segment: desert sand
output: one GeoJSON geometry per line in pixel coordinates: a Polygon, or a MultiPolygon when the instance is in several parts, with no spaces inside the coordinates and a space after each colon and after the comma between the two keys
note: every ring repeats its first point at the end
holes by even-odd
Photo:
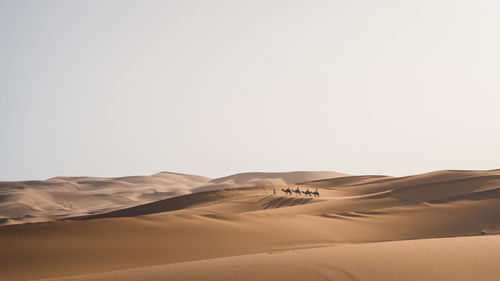
{"type": "Polygon", "coordinates": [[[76,276],[63,279],[72,281],[125,280],[141,280],[145,281],[162,280],[177,280],[181,281],[198,280],[263,280],[267,281],[278,280],[300,281],[304,280],[317,281],[326,280],[345,281],[368,280],[378,281],[397,280],[415,281],[430,280],[448,280],[461,281],[480,280],[489,281],[498,280],[500,270],[497,265],[500,248],[500,235],[481,237],[462,237],[388,242],[355,244],[305,249],[287,250],[264,253],[187,262],[139,268],[127,270],[76,276]]]}
{"type": "Polygon", "coordinates": [[[177,196],[201,191],[265,185],[290,184],[307,181],[345,176],[346,174],[325,171],[311,172],[297,171],[299,172],[275,173],[243,173],[215,179],[211,179],[207,177],[167,172],[162,172],[149,176],[133,176],[114,178],[76,177],[57,177],[42,181],[0,182],[0,225],[15,224],[60,220],[71,217],[98,214],[143,204],[177,196]]]}
{"type": "Polygon", "coordinates": [[[191,192],[191,189],[210,181],[210,178],[166,172],[162,172],[151,176],[134,176],[115,178],[76,177],[57,177],[42,181],[0,182],[0,224],[17,224],[31,222],[51,221],[77,215],[95,214],[142,204],[191,192]]]}
{"type": "Polygon", "coordinates": [[[353,176],[338,174],[334,177],[317,180],[295,178],[281,182],[273,174],[271,182],[262,183],[263,176],[259,173],[245,174],[242,180],[230,179],[207,180],[185,194],[107,212],[76,214],[57,221],[0,226],[0,280],[9,280],[209,280],[344,280],[499,280],[500,274],[496,262],[500,257],[500,198],[500,170],[487,171],[440,171],[406,177],[372,176],[353,176]],[[286,195],[281,190],[287,187],[318,190],[320,196],[286,195]],[[216,184],[229,184],[211,190],[216,184]],[[250,185],[230,186],[229,183],[250,185]]]}

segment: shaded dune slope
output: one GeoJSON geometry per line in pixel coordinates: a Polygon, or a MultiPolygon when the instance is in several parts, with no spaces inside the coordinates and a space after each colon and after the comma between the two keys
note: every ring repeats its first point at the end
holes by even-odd
{"type": "Polygon", "coordinates": [[[165,199],[146,204],[95,215],[69,218],[67,219],[90,219],[103,218],[126,217],[132,217],[178,210],[197,208],[204,208],[205,210],[227,204],[231,204],[231,214],[239,213],[251,210],[258,210],[305,204],[312,201],[312,198],[282,197],[271,197],[272,191],[271,187],[248,187],[244,188],[206,191],[165,199]],[[246,205],[247,208],[242,209],[239,205],[246,205]]]}

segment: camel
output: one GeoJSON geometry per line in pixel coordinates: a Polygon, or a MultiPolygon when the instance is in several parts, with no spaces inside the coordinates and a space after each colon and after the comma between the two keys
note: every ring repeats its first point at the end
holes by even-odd
{"type": "Polygon", "coordinates": [[[310,193],[313,195],[315,196],[313,197],[319,197],[320,196],[318,190],[317,189],[313,192],[310,193]]]}
{"type": "Polygon", "coordinates": [[[302,191],[303,194],[307,196],[310,196],[311,197],[313,193],[314,192],[309,191],[309,189],[305,190],[307,191],[302,191]]]}
{"type": "Polygon", "coordinates": [[[301,192],[298,186],[295,190],[292,190],[295,194],[300,196],[301,194],[301,192]]]}
{"type": "Polygon", "coordinates": [[[286,195],[290,194],[291,196],[292,194],[292,192],[290,188],[289,187],[286,189],[281,189],[285,194],[286,195]]]}

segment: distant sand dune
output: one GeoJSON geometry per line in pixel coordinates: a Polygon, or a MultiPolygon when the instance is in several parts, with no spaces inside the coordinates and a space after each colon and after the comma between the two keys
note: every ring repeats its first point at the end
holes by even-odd
{"type": "Polygon", "coordinates": [[[296,171],[298,172],[274,173],[244,173],[236,174],[231,176],[214,179],[203,185],[192,190],[195,192],[244,187],[253,186],[262,186],[294,184],[297,183],[323,179],[327,179],[348,176],[347,174],[326,171],[318,172],[312,172],[296,171]]]}
{"type": "Polygon", "coordinates": [[[180,195],[190,193],[192,188],[209,181],[209,178],[198,176],[164,172],[149,176],[142,176],[110,178],[74,177],[58,177],[43,181],[0,182],[0,219],[9,224],[49,221],[66,218],[72,216],[85,215],[119,209],[180,195]]]}

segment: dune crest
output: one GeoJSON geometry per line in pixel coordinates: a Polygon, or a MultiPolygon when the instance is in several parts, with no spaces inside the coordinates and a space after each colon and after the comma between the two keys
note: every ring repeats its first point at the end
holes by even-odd
{"type": "Polygon", "coordinates": [[[347,174],[335,172],[323,171],[297,171],[295,172],[267,173],[263,172],[245,173],[241,173],[225,177],[214,179],[194,189],[193,192],[197,192],[214,190],[234,188],[253,186],[262,186],[279,185],[294,184],[304,182],[348,176],[347,174]]]}

